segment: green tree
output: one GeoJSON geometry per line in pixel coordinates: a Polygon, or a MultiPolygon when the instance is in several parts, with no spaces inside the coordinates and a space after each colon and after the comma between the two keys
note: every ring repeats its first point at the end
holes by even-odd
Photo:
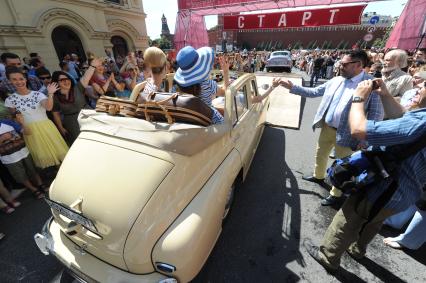
{"type": "Polygon", "coordinates": [[[158,47],[159,45],[159,39],[155,39],[151,41],[151,45],[149,46],[154,46],[158,47]]]}
{"type": "Polygon", "coordinates": [[[151,41],[150,46],[155,46],[161,49],[171,49],[172,44],[171,43],[167,38],[163,37],[161,38],[155,39],[151,41]]]}
{"type": "Polygon", "coordinates": [[[383,36],[382,38],[376,38],[372,45],[373,46],[377,48],[384,48],[392,30],[392,28],[388,28],[386,32],[383,36]]]}
{"type": "Polygon", "coordinates": [[[165,49],[171,49],[172,44],[171,44],[170,40],[165,37],[159,39],[159,48],[164,50],[165,49]]]}

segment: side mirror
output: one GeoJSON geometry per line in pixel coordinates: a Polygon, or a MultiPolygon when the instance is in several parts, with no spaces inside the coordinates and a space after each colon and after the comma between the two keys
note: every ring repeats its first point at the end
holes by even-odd
{"type": "Polygon", "coordinates": [[[269,88],[269,84],[262,84],[261,87],[263,90],[267,90],[269,88]]]}

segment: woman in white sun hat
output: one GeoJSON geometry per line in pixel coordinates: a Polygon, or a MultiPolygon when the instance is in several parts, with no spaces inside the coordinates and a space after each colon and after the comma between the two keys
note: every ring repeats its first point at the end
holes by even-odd
{"type": "Polygon", "coordinates": [[[212,99],[216,96],[224,96],[226,88],[229,84],[229,64],[224,56],[219,58],[220,65],[223,73],[223,78],[224,82],[223,86],[218,86],[216,81],[208,79],[213,66],[215,57],[213,49],[209,47],[203,47],[196,50],[191,46],[186,46],[179,51],[176,60],[179,68],[175,74],[174,79],[180,91],[191,94],[198,97],[213,110],[213,115],[212,120],[213,124],[219,124],[224,122],[224,119],[217,109],[212,106],[212,99]]]}

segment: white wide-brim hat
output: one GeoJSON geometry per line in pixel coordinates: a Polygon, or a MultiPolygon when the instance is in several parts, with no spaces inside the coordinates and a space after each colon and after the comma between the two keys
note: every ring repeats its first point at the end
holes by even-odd
{"type": "Polygon", "coordinates": [[[208,78],[211,70],[212,70],[214,62],[214,50],[210,47],[203,47],[196,50],[191,46],[187,46],[182,48],[177,55],[176,60],[179,67],[175,74],[174,79],[179,85],[185,87],[200,83],[208,78]]]}

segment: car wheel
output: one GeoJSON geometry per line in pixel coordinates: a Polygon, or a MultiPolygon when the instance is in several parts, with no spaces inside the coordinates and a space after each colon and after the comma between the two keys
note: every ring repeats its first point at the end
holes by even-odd
{"type": "Polygon", "coordinates": [[[287,69],[286,67],[285,72],[290,73],[291,73],[291,67],[288,68],[287,69]]]}
{"type": "Polygon", "coordinates": [[[265,71],[268,72],[271,70],[269,68],[265,68],[265,71]]]}
{"type": "Polygon", "coordinates": [[[225,220],[229,214],[230,211],[233,203],[235,191],[235,182],[234,182],[229,190],[226,201],[225,208],[222,220],[222,222],[225,221],[225,220]]]}

